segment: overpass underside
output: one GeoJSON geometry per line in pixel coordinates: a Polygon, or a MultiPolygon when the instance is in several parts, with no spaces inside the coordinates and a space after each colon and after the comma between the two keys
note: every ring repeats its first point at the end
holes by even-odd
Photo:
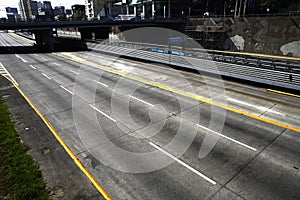
{"type": "MultiPolygon", "coordinates": [[[[185,23],[173,24],[175,23],[161,23],[157,24],[153,23],[148,23],[150,24],[138,25],[127,24],[117,25],[105,26],[83,27],[78,27],[76,28],[80,34],[80,38],[82,41],[100,39],[100,40],[104,40],[109,38],[109,34],[115,27],[123,33],[129,30],[137,28],[154,27],[159,27],[168,29],[175,30],[182,33],[184,32],[185,23]]],[[[55,34],[55,31],[53,31],[53,28],[45,28],[41,29],[27,29],[31,32],[34,33],[36,42],[36,46],[44,51],[50,51],[54,50],[53,34],[55,34]]],[[[129,35],[124,34],[126,40],[134,42],[136,38],[133,38],[129,35]]],[[[66,29],[70,29],[67,27],[61,27],[62,30],[66,29]]],[[[152,37],[150,32],[148,37],[152,37]]],[[[166,40],[167,40],[169,36],[166,36],[166,40]]]]}

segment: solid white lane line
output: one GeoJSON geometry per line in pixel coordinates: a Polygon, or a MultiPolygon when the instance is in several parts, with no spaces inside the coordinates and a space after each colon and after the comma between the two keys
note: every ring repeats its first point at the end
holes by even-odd
{"type": "Polygon", "coordinates": [[[147,102],[136,97],[130,95],[130,97],[136,100],[148,105],[153,107],[154,105],[147,102]]]}
{"type": "Polygon", "coordinates": [[[79,73],[75,71],[71,70],[68,70],[71,72],[78,75],[79,73]]]}
{"type": "Polygon", "coordinates": [[[18,55],[14,55],[22,61],[22,62],[26,63],[29,62],[18,55]]]}
{"type": "Polygon", "coordinates": [[[204,126],[197,124],[195,124],[199,127],[207,131],[220,136],[221,137],[222,137],[235,143],[245,147],[251,150],[256,151],[257,151],[257,149],[246,144],[241,142],[229,137],[219,133],[208,128],[204,126]]]}
{"type": "Polygon", "coordinates": [[[98,109],[98,108],[91,104],[89,104],[90,106],[91,107],[98,112],[109,119],[114,122],[116,122],[116,120],[108,115],[102,111],[98,109]]]}
{"type": "Polygon", "coordinates": [[[171,154],[155,144],[151,142],[149,142],[149,144],[158,150],[165,154],[169,157],[173,159],[180,164],[190,170],[204,179],[214,185],[216,185],[216,182],[203,174],[187,164],[171,154]]]}
{"type": "Polygon", "coordinates": [[[5,75],[7,75],[18,87],[19,85],[16,81],[4,66],[0,61],[0,67],[5,71],[5,75]]]}
{"type": "Polygon", "coordinates": [[[34,69],[38,69],[32,65],[28,65],[32,68],[34,69]]]}
{"type": "Polygon", "coordinates": [[[281,115],[285,115],[283,114],[282,113],[271,110],[269,110],[269,108],[261,106],[259,106],[252,104],[242,101],[232,98],[227,98],[227,100],[235,103],[244,105],[246,106],[255,108],[261,111],[262,112],[266,112],[266,111],[276,114],[281,115]]]}
{"type": "Polygon", "coordinates": [[[107,87],[109,86],[105,84],[95,80],[92,81],[94,82],[101,85],[105,87],[107,87]]]}
{"type": "Polygon", "coordinates": [[[60,67],[63,66],[59,64],[54,62],[53,64],[60,67]]]}
{"type": "Polygon", "coordinates": [[[47,75],[48,74],[43,73],[42,74],[43,76],[50,80],[52,79],[47,75]]]}
{"type": "Polygon", "coordinates": [[[63,86],[60,86],[60,87],[69,93],[73,95],[74,93],[63,86]]]}

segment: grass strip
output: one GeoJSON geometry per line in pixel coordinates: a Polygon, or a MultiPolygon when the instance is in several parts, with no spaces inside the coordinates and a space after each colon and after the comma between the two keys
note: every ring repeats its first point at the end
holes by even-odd
{"type": "Polygon", "coordinates": [[[50,199],[49,197],[49,193],[46,189],[46,186],[39,169],[37,165],[29,154],[26,153],[26,147],[22,143],[19,135],[16,131],[13,123],[10,118],[10,115],[8,109],[0,95],[0,177],[1,183],[0,187],[5,187],[0,190],[4,191],[8,189],[9,194],[7,199],[22,200],[46,200],[50,199]]]}

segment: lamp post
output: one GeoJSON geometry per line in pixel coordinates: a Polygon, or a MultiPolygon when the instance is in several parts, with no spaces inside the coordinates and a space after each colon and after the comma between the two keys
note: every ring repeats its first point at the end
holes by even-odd
{"type": "Polygon", "coordinates": [[[243,12],[243,16],[245,16],[246,12],[247,2],[247,0],[245,0],[244,2],[244,6],[243,10],[244,8],[243,12]]]}
{"type": "Polygon", "coordinates": [[[223,15],[223,28],[225,24],[226,11],[226,8],[227,4],[226,0],[224,0],[224,4],[223,15]]]}
{"type": "Polygon", "coordinates": [[[171,0],[168,0],[168,17],[170,20],[171,16],[171,0]]]}

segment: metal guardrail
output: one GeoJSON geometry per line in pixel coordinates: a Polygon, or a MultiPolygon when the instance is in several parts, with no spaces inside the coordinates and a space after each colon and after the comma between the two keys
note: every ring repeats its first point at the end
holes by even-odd
{"type": "MultiPolygon", "coordinates": [[[[257,14],[246,14],[243,16],[237,17],[239,18],[243,18],[243,17],[247,18],[260,17],[283,17],[296,16],[300,16],[300,11],[289,11],[291,12],[279,13],[273,13],[257,14]]],[[[209,15],[210,18],[234,18],[234,15],[209,15]]],[[[201,15],[192,15],[188,17],[191,18],[202,18],[205,16],[201,15]]]]}
{"type": "Polygon", "coordinates": [[[216,51],[201,49],[182,49],[182,47],[176,46],[170,47],[166,45],[160,45],[140,43],[102,41],[97,45],[93,45],[92,49],[97,51],[104,52],[152,61],[167,64],[175,65],[180,67],[196,69],[202,71],[212,73],[217,73],[221,75],[272,85],[283,87],[291,89],[300,90],[300,59],[280,56],[271,56],[255,54],[249,54],[237,52],[232,52],[216,51]],[[210,69],[211,65],[217,65],[218,71],[210,69]]]}
{"type": "Polygon", "coordinates": [[[174,46],[170,47],[165,45],[149,44],[142,43],[120,42],[103,41],[102,44],[117,46],[122,47],[147,51],[151,51],[155,48],[161,52],[170,53],[172,54],[172,50],[180,51],[180,54],[189,57],[205,59],[214,60],[212,61],[234,64],[244,66],[248,66],[260,68],[268,69],[276,71],[287,72],[300,74],[300,58],[287,57],[281,56],[273,56],[257,54],[223,51],[210,50],[193,48],[193,49],[182,50],[182,47],[178,46],[174,46]]]}

